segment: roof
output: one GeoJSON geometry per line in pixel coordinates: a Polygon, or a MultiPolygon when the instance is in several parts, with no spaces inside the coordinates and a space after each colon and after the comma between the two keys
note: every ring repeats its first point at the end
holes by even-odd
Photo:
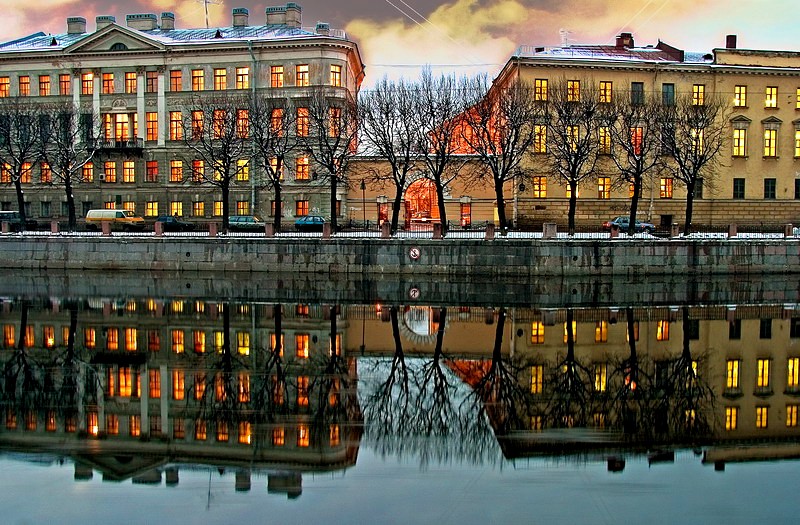
{"type": "MultiPolygon", "coordinates": [[[[295,28],[280,24],[269,25],[187,29],[163,30],[159,28],[151,30],[137,30],[126,26],[127,31],[136,32],[165,45],[218,43],[222,41],[272,41],[302,39],[323,37],[346,40],[347,36],[344,31],[331,29],[329,34],[319,34],[312,28],[295,28]]],[[[91,32],[76,34],[65,33],[57,34],[46,34],[39,32],[28,36],[0,44],[0,51],[24,51],[61,50],[95,34],[91,32]]]]}
{"type": "Polygon", "coordinates": [[[713,62],[713,55],[709,53],[693,52],[685,52],[659,42],[658,46],[634,47],[628,47],[609,45],[571,45],[560,47],[545,47],[521,46],[515,51],[514,56],[519,58],[534,59],[562,59],[620,61],[654,63],[697,63],[704,64],[713,62]]]}

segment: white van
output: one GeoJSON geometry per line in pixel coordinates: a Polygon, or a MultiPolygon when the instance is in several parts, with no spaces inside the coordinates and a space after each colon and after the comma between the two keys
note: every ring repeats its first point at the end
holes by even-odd
{"type": "Polygon", "coordinates": [[[126,210],[100,209],[88,210],[86,218],[86,225],[88,230],[100,230],[102,222],[107,222],[111,223],[112,229],[120,229],[132,231],[142,231],[145,227],[145,223],[143,218],[138,216],[133,212],[126,210]]]}

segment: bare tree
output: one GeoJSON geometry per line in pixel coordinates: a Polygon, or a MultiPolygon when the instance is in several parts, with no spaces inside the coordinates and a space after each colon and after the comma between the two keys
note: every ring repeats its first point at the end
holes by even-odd
{"type": "Polygon", "coordinates": [[[259,178],[259,186],[263,186],[273,191],[275,209],[273,223],[275,232],[280,231],[283,205],[282,192],[287,159],[298,146],[297,137],[294,132],[296,128],[296,110],[290,99],[284,96],[277,96],[271,91],[256,94],[252,99],[250,113],[250,125],[253,147],[255,151],[254,163],[258,165],[259,173],[263,174],[263,181],[259,178]]]}
{"type": "Polygon", "coordinates": [[[634,235],[638,207],[644,185],[648,182],[647,178],[663,166],[662,148],[660,134],[663,115],[663,105],[651,95],[646,100],[643,93],[631,91],[629,98],[619,97],[610,103],[600,105],[601,119],[605,124],[598,129],[600,144],[600,153],[608,153],[617,171],[616,177],[618,183],[623,189],[632,188],[628,235],[634,235]]]}
{"type": "Polygon", "coordinates": [[[222,230],[227,233],[230,213],[230,193],[232,185],[238,180],[246,181],[249,176],[250,155],[252,151],[250,138],[250,98],[246,96],[226,94],[222,94],[211,97],[195,97],[184,106],[181,125],[182,139],[189,156],[184,158],[184,165],[189,167],[190,181],[210,185],[220,189],[222,204],[222,230]]]}
{"type": "Polygon", "coordinates": [[[359,113],[356,101],[342,97],[342,91],[328,86],[317,86],[310,89],[306,108],[298,108],[297,133],[300,141],[323,171],[319,176],[330,184],[330,223],[334,232],[338,227],[337,196],[340,186],[347,187],[349,183],[348,174],[350,160],[356,155],[359,121],[359,113]]]}
{"type": "Polygon", "coordinates": [[[491,184],[496,198],[500,231],[505,234],[508,228],[508,221],[505,210],[505,187],[508,182],[515,183],[522,175],[521,165],[536,137],[534,123],[540,106],[535,103],[532,90],[529,85],[519,80],[503,86],[491,84],[485,74],[466,81],[467,105],[463,113],[465,125],[462,129],[462,139],[471,153],[475,154],[486,170],[477,170],[477,178],[491,176],[491,184]]]}
{"type": "Polygon", "coordinates": [[[662,140],[664,151],[672,160],[667,165],[674,176],[686,186],[686,210],[684,226],[684,234],[691,233],[694,200],[700,184],[704,187],[713,190],[721,160],[720,155],[725,145],[729,126],[728,119],[730,108],[728,101],[719,95],[695,97],[690,94],[684,94],[679,96],[674,105],[665,108],[662,126],[662,140]]]}
{"type": "Polygon", "coordinates": [[[427,172],[427,177],[434,183],[437,195],[438,208],[443,234],[447,233],[448,228],[445,201],[445,192],[449,185],[455,180],[464,164],[458,157],[463,151],[460,141],[464,124],[463,118],[459,118],[465,105],[463,88],[453,76],[444,76],[435,79],[430,70],[426,69],[422,73],[417,87],[416,106],[417,110],[415,118],[419,125],[416,138],[416,152],[427,172]]]}
{"type": "Polygon", "coordinates": [[[38,105],[32,104],[20,98],[6,98],[0,104],[0,170],[2,182],[12,183],[15,189],[20,217],[20,229],[24,231],[26,224],[26,215],[24,195],[22,184],[32,182],[33,165],[41,158],[41,112],[38,105]]]}
{"type": "Polygon", "coordinates": [[[548,154],[545,158],[545,171],[554,173],[568,186],[569,194],[568,230],[570,235],[574,235],[578,188],[584,180],[594,176],[599,153],[598,130],[602,121],[598,118],[599,101],[597,92],[591,81],[569,80],[563,78],[554,82],[547,95],[547,100],[542,102],[543,115],[540,126],[544,126],[548,154]]]}
{"type": "Polygon", "coordinates": [[[77,219],[74,192],[75,186],[83,182],[83,167],[93,159],[97,151],[95,139],[100,129],[100,120],[89,113],[81,114],[76,106],[70,102],[60,104],[50,105],[44,108],[46,117],[43,121],[41,157],[49,166],[55,183],[63,185],[68,209],[68,229],[73,232],[77,226],[77,219]]]}
{"type": "Polygon", "coordinates": [[[373,176],[376,183],[391,182],[395,190],[393,200],[391,224],[390,228],[392,234],[397,232],[399,220],[399,214],[404,193],[407,187],[408,177],[417,164],[415,139],[418,135],[418,122],[415,117],[417,101],[415,86],[410,85],[403,81],[394,82],[384,78],[371,91],[362,91],[360,102],[361,119],[362,123],[361,132],[364,139],[366,152],[386,161],[391,171],[387,174],[376,172],[373,176]]]}

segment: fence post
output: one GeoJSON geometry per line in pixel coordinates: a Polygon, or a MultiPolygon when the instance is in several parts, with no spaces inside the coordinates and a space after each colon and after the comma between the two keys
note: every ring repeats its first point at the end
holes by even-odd
{"type": "Polygon", "coordinates": [[[543,223],[543,239],[554,239],[557,235],[557,223],[543,223]]]}
{"type": "Polygon", "coordinates": [[[57,220],[52,220],[50,226],[50,232],[54,234],[60,233],[59,232],[59,224],[57,220]]]}
{"type": "Polygon", "coordinates": [[[610,238],[618,238],[619,236],[619,227],[615,225],[612,225],[610,231],[610,238]]]}
{"type": "Polygon", "coordinates": [[[5,234],[9,233],[9,222],[5,221],[2,222],[1,230],[3,234],[5,234]]]}
{"type": "Polygon", "coordinates": [[[103,236],[110,236],[111,234],[111,223],[108,221],[101,221],[102,233],[103,236]]]}
{"type": "Polygon", "coordinates": [[[679,225],[677,223],[673,223],[672,225],[671,223],[670,233],[670,237],[673,238],[679,237],[680,233],[679,229],[679,225]]]}
{"type": "Polygon", "coordinates": [[[488,223],[487,223],[486,227],[485,236],[485,240],[494,240],[495,238],[495,224],[492,222],[488,223]]]}
{"type": "Polygon", "coordinates": [[[727,233],[728,238],[736,237],[737,235],[737,225],[735,224],[729,224],[728,231],[728,235],[727,233]]]}
{"type": "Polygon", "coordinates": [[[209,223],[209,236],[212,237],[216,237],[218,234],[218,223],[214,222],[210,222],[212,223],[209,223]]]}
{"type": "Polygon", "coordinates": [[[268,237],[274,237],[275,235],[275,231],[274,224],[272,223],[267,223],[265,226],[265,236],[268,237]]]}
{"type": "Polygon", "coordinates": [[[324,239],[328,239],[331,237],[332,227],[331,229],[331,224],[327,222],[323,224],[322,234],[322,238],[324,239]]]}
{"type": "Polygon", "coordinates": [[[381,224],[381,238],[386,239],[390,238],[390,225],[388,221],[386,221],[381,224]]]}
{"type": "Polygon", "coordinates": [[[155,237],[159,237],[163,236],[164,230],[164,226],[162,222],[156,222],[154,223],[154,227],[155,237]]]}
{"type": "Polygon", "coordinates": [[[442,224],[440,223],[434,223],[433,226],[433,239],[437,240],[441,240],[443,238],[442,233],[442,224]]]}
{"type": "Polygon", "coordinates": [[[794,235],[794,230],[793,225],[790,223],[784,225],[784,237],[790,237],[794,235]]]}

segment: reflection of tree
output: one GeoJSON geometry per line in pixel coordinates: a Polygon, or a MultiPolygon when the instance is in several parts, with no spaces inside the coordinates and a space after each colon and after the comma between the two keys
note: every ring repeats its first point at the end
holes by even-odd
{"type": "Polygon", "coordinates": [[[283,334],[283,304],[274,304],[273,309],[275,335],[264,354],[262,366],[258,375],[255,380],[253,392],[253,408],[256,418],[263,422],[270,422],[274,419],[274,415],[280,411],[284,411],[288,408],[285,402],[286,382],[286,371],[284,359],[283,334]]]}
{"type": "Polygon", "coordinates": [[[42,380],[42,368],[29,353],[27,347],[28,315],[30,306],[29,301],[23,299],[21,303],[20,320],[20,333],[11,357],[4,365],[3,370],[2,398],[4,403],[22,412],[26,412],[35,408],[41,403],[44,392],[42,380]]]}

